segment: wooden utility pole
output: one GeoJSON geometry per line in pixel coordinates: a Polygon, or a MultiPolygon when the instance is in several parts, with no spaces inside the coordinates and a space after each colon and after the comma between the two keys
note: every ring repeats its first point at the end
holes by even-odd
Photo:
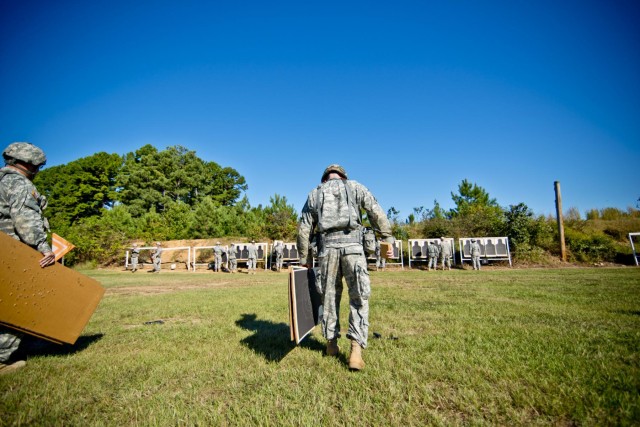
{"type": "Polygon", "coordinates": [[[561,194],[560,185],[559,181],[555,181],[554,186],[556,198],[556,208],[558,229],[560,244],[561,255],[562,261],[566,262],[567,258],[566,253],[565,238],[564,231],[561,194]]]}

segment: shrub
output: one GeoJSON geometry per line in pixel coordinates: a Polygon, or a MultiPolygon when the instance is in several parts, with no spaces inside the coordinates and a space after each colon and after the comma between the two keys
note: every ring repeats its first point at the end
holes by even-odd
{"type": "Polygon", "coordinates": [[[579,262],[611,262],[615,261],[617,251],[613,240],[609,237],[605,235],[589,235],[580,231],[569,228],[565,228],[565,242],[572,258],[579,262]]]}

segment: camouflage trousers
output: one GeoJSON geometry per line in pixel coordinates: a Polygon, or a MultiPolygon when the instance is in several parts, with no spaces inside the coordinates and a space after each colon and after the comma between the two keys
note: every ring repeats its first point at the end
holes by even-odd
{"type": "Polygon", "coordinates": [[[221,255],[214,255],[214,271],[220,271],[222,263],[222,259],[221,255]]]}
{"type": "Polygon", "coordinates": [[[132,271],[137,271],[138,261],[138,257],[132,257],[131,260],[131,265],[132,271]]]}
{"type": "Polygon", "coordinates": [[[438,260],[437,256],[429,256],[428,259],[428,267],[429,269],[433,268],[436,269],[438,260]]]}
{"type": "Polygon", "coordinates": [[[476,270],[480,270],[480,257],[478,256],[472,256],[473,269],[476,270]]]}
{"type": "Polygon", "coordinates": [[[230,271],[236,271],[237,269],[237,261],[234,257],[233,259],[229,259],[229,267],[230,271]]]}
{"type": "Polygon", "coordinates": [[[21,334],[9,329],[0,326],[0,364],[8,361],[13,353],[19,348],[21,341],[21,334]]]}
{"type": "Polygon", "coordinates": [[[159,258],[153,260],[153,271],[157,271],[160,272],[161,270],[161,261],[159,258]]]}
{"type": "Polygon", "coordinates": [[[247,264],[247,269],[250,270],[256,270],[256,264],[257,266],[256,258],[249,258],[247,264]]]}
{"type": "Polygon", "coordinates": [[[340,337],[340,325],[339,321],[340,305],[343,288],[343,276],[347,284],[350,309],[347,337],[358,342],[365,349],[367,344],[369,321],[369,299],[371,291],[370,279],[363,247],[357,243],[342,247],[331,247],[325,248],[318,257],[319,267],[316,283],[319,291],[323,298],[323,309],[321,326],[323,335],[328,340],[340,337]]]}
{"type": "Polygon", "coordinates": [[[442,267],[444,270],[445,266],[449,268],[451,267],[451,257],[449,256],[442,256],[441,261],[442,259],[442,267]]]}

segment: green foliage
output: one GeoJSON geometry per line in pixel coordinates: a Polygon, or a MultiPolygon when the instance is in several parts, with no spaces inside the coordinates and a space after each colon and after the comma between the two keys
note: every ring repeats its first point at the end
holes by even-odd
{"type": "Polygon", "coordinates": [[[47,196],[49,203],[46,214],[53,228],[63,227],[74,224],[80,220],[100,215],[103,208],[112,207],[116,197],[115,184],[116,177],[122,162],[121,157],[116,154],[109,154],[102,152],[79,159],[66,164],[45,169],[36,176],[34,183],[41,193],[47,196]]]}
{"type": "Polygon", "coordinates": [[[296,237],[297,227],[297,214],[293,205],[288,205],[286,197],[276,194],[269,199],[271,204],[264,209],[266,236],[273,240],[292,240],[296,237]]]}
{"type": "Polygon", "coordinates": [[[614,262],[616,257],[616,248],[613,240],[609,237],[605,235],[594,234],[592,235],[586,234],[581,231],[570,228],[565,228],[565,241],[571,257],[577,261],[582,262],[614,262]]]}
{"type": "Polygon", "coordinates": [[[236,202],[242,191],[248,189],[244,178],[232,168],[227,167],[223,168],[214,162],[206,162],[197,157],[195,152],[180,146],[169,147],[163,151],[159,151],[153,146],[147,145],[124,156],[124,164],[117,180],[119,189],[118,200],[129,206],[134,217],[141,216],[153,207],[159,212],[163,212],[171,202],[180,202],[192,207],[199,201],[208,196],[219,205],[230,206],[236,202]]]}
{"type": "Polygon", "coordinates": [[[458,194],[451,193],[452,199],[457,207],[451,210],[451,216],[463,216],[472,213],[485,210],[488,208],[499,208],[496,199],[490,197],[486,190],[474,183],[473,184],[466,179],[465,179],[458,185],[458,194]]]}

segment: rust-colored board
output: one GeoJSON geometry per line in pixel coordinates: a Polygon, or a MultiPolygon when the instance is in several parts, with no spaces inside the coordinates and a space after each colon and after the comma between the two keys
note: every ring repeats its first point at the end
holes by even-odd
{"type": "Polygon", "coordinates": [[[0,231],[0,323],[15,329],[58,343],[74,344],[96,309],[105,291],[97,281],[59,264],[41,268],[38,262],[43,256],[38,252],[0,231]]]}

